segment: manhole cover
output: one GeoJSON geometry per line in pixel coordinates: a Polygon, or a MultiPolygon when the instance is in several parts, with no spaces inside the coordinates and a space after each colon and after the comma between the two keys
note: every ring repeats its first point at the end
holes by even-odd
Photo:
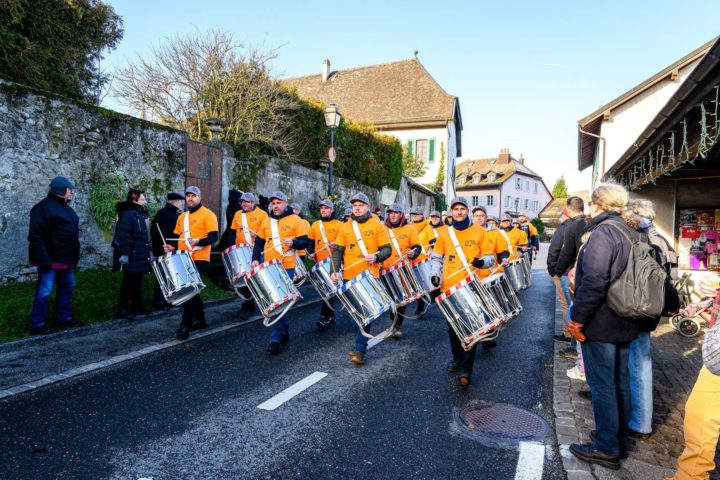
{"type": "Polygon", "coordinates": [[[459,419],[463,427],[474,436],[479,436],[492,440],[513,442],[539,440],[548,434],[549,426],[543,418],[531,412],[511,405],[496,403],[483,403],[469,406],[462,409],[459,413],[459,419]]]}

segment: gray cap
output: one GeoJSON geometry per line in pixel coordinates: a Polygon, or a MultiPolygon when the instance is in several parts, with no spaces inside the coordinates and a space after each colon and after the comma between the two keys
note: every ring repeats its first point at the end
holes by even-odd
{"type": "Polygon", "coordinates": [[[279,191],[275,191],[270,195],[269,200],[272,201],[273,199],[277,199],[286,202],[288,201],[287,197],[283,192],[279,191]]]}
{"type": "Polygon", "coordinates": [[[488,222],[493,221],[491,222],[499,223],[498,220],[498,218],[494,216],[488,216],[487,220],[488,222]]]}
{"type": "Polygon", "coordinates": [[[49,185],[50,189],[62,189],[63,193],[66,188],[74,189],[75,191],[76,187],[68,178],[60,176],[55,176],[51,181],[49,185]]]}
{"type": "Polygon", "coordinates": [[[350,197],[349,202],[352,203],[356,201],[360,201],[368,205],[370,205],[370,203],[369,199],[367,195],[361,192],[356,193],[350,197]]]}
{"type": "Polygon", "coordinates": [[[503,214],[501,218],[501,221],[512,221],[512,217],[508,214],[503,214]]]}
{"type": "Polygon", "coordinates": [[[424,215],[424,209],[423,207],[418,205],[419,206],[415,206],[410,209],[410,214],[413,214],[424,215]]]}
{"type": "Polygon", "coordinates": [[[252,192],[245,192],[241,195],[240,199],[241,201],[252,202],[256,202],[256,198],[252,192]]]}
{"type": "Polygon", "coordinates": [[[302,210],[301,205],[298,203],[293,203],[289,205],[291,209],[296,210],[302,210]]]}
{"type": "Polygon", "coordinates": [[[403,213],[403,209],[401,205],[397,203],[393,203],[387,208],[387,212],[394,212],[403,213]]]}
{"type": "Polygon", "coordinates": [[[334,204],[329,199],[325,199],[319,202],[319,206],[324,206],[330,208],[334,210],[334,204]]]}
{"type": "Polygon", "coordinates": [[[186,186],[185,192],[186,194],[191,193],[197,196],[201,196],[201,190],[196,186],[188,186],[187,188],[186,186]]]}
{"type": "Polygon", "coordinates": [[[437,217],[441,217],[441,215],[439,211],[437,211],[433,210],[435,211],[431,211],[429,215],[431,217],[435,216],[437,217]]]}
{"type": "Polygon", "coordinates": [[[351,208],[347,208],[344,210],[343,217],[351,216],[352,214],[352,210],[351,208]]]}
{"type": "Polygon", "coordinates": [[[480,210],[487,214],[487,210],[482,206],[476,206],[472,208],[472,212],[475,213],[475,211],[480,210]]]}
{"type": "Polygon", "coordinates": [[[449,205],[450,208],[457,204],[461,204],[468,208],[468,202],[466,198],[464,197],[456,197],[451,200],[451,201],[449,205]]]}

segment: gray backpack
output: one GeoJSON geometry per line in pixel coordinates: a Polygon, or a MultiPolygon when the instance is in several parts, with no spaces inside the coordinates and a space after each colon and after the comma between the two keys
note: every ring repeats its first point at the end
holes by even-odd
{"type": "Polygon", "coordinates": [[[639,241],[629,234],[629,228],[622,224],[610,221],[606,223],[624,235],[632,245],[630,251],[626,268],[617,280],[612,283],[607,294],[607,305],[621,317],[629,319],[642,320],[649,320],[659,318],[664,310],[665,298],[665,285],[667,274],[657,261],[655,257],[655,249],[648,243],[639,241]]]}

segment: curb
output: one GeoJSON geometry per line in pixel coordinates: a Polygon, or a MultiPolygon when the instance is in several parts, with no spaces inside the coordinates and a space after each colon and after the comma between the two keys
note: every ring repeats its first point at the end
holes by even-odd
{"type": "MultiPolygon", "coordinates": [[[[19,394],[29,392],[39,388],[54,384],[114,365],[118,364],[156,352],[211,336],[231,329],[254,323],[262,319],[261,315],[256,314],[252,317],[239,323],[227,324],[195,333],[186,340],[172,340],[145,347],[135,351],[111,357],[105,360],[88,364],[46,377],[0,391],[0,400],[6,399],[19,394]]],[[[87,328],[71,329],[66,332],[61,332],[44,337],[60,338],[79,331],[88,334],[97,329],[90,325],[87,328]]],[[[319,297],[295,305],[290,311],[319,303],[323,300],[319,297]]],[[[147,321],[160,316],[168,312],[159,312],[143,317],[137,321],[147,321]]],[[[15,341],[16,346],[21,346],[32,343],[26,340],[36,340],[34,338],[15,341]]],[[[212,306],[216,306],[234,300],[234,298],[213,301],[212,306]]],[[[115,320],[98,324],[104,326],[108,323],[119,324],[128,320],[115,320]]],[[[210,302],[205,306],[210,307],[210,302]]]]}

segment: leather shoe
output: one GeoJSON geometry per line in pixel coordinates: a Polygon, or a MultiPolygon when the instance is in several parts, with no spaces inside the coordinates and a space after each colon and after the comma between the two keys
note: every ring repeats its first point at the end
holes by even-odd
{"type": "Polygon", "coordinates": [[[205,320],[194,320],[191,325],[190,330],[198,330],[203,329],[207,327],[207,324],[205,320]]]}
{"type": "Polygon", "coordinates": [[[588,400],[592,400],[592,395],[590,390],[582,390],[578,391],[578,396],[584,399],[588,400]]]}
{"type": "MultiPolygon", "coordinates": [[[[620,449],[619,458],[622,459],[627,459],[629,456],[629,451],[633,449],[632,448],[627,446],[621,446],[620,449]]],[[[589,435],[590,440],[594,443],[595,439],[596,431],[592,430],[589,435]]]]}
{"type": "Polygon", "coordinates": [[[638,432],[632,429],[628,429],[628,435],[629,437],[634,439],[643,440],[649,438],[651,435],[651,433],[649,434],[638,432]]]}
{"type": "Polygon", "coordinates": [[[189,336],[190,330],[190,328],[185,326],[181,326],[176,332],[176,339],[181,340],[187,340],[189,336]]]}
{"type": "Polygon", "coordinates": [[[470,380],[470,376],[468,373],[462,372],[461,372],[458,377],[458,381],[461,387],[461,388],[466,389],[468,388],[471,382],[470,380]]]}
{"type": "Polygon", "coordinates": [[[73,319],[70,320],[62,322],[56,322],[55,324],[56,328],[61,329],[77,327],[81,325],[80,323],[73,319]]]}
{"type": "Polygon", "coordinates": [[[451,372],[449,373],[454,373],[459,371],[459,364],[455,360],[451,360],[446,366],[446,371],[451,372]]]}
{"type": "Polygon", "coordinates": [[[286,333],[281,336],[280,342],[281,344],[285,344],[289,342],[290,337],[289,333],[286,333]]]}
{"type": "Polygon", "coordinates": [[[271,355],[277,355],[280,351],[280,343],[278,342],[270,342],[270,343],[266,349],[267,353],[271,355]]]}
{"type": "Polygon", "coordinates": [[[593,463],[612,469],[616,470],[621,467],[618,456],[612,456],[604,453],[594,448],[592,444],[570,444],[570,451],[578,458],[589,463],[593,463]]]}
{"type": "Polygon", "coordinates": [[[42,325],[42,326],[31,328],[30,331],[31,335],[45,335],[55,333],[57,330],[46,325],[42,325]]]}

